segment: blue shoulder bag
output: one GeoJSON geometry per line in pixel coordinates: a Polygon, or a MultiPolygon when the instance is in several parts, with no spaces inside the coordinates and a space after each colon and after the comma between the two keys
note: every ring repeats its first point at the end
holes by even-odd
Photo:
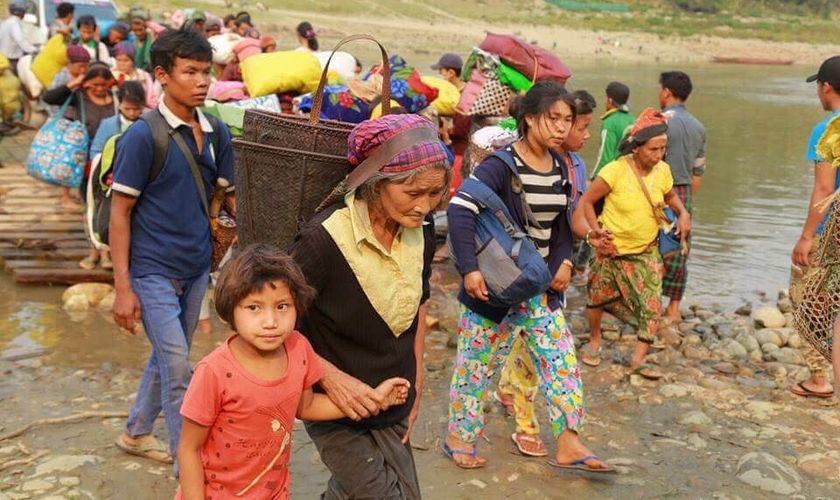
{"type": "Polygon", "coordinates": [[[677,218],[673,211],[670,207],[665,207],[660,210],[653,202],[648,190],[642,179],[633,167],[628,162],[628,167],[632,170],[638,181],[645,196],[653,211],[656,222],[660,225],[668,225],[669,230],[660,229],[658,236],[658,245],[660,253],[663,257],[675,252],[679,252],[683,250],[683,245],[681,237],[677,235],[677,218]]]}
{"type": "Polygon", "coordinates": [[[494,306],[508,308],[521,303],[545,292],[552,281],[552,276],[545,261],[526,233],[518,227],[507,208],[495,192],[475,178],[469,178],[462,183],[459,192],[468,197],[480,208],[476,220],[476,256],[479,269],[483,276],[489,292],[489,303],[494,306]]]}

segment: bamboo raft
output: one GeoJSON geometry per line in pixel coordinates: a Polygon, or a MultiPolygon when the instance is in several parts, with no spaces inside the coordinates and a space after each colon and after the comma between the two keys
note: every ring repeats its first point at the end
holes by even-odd
{"type": "Polygon", "coordinates": [[[90,271],[80,268],[78,262],[88,254],[89,245],[85,232],[82,212],[64,209],[60,206],[61,188],[45,184],[29,177],[21,166],[8,165],[0,170],[0,265],[17,283],[38,284],[73,284],[85,282],[112,282],[112,273],[98,268],[90,271]]]}

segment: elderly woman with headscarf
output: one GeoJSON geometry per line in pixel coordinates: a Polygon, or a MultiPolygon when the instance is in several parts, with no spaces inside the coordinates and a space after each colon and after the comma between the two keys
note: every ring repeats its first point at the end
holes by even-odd
{"type": "Polygon", "coordinates": [[[115,80],[119,85],[126,81],[136,81],[142,84],[146,97],[146,107],[150,109],[155,108],[157,105],[159,94],[155,87],[154,79],[151,74],[135,66],[136,49],[134,44],[129,41],[124,41],[119,43],[111,50],[111,54],[114,61],[115,68],[113,72],[115,80]]]}
{"type": "Polygon", "coordinates": [[[425,310],[435,242],[431,213],[448,189],[451,168],[433,123],[417,115],[389,115],[357,124],[349,138],[349,161],[367,173],[364,182],[307,224],[293,246],[293,256],[318,294],[301,328],[328,370],[319,387],[349,416],[346,420],[306,423],[306,429],[332,475],[323,499],[376,498],[420,499],[420,490],[408,436],[418,412],[422,387],[425,310]],[[408,404],[381,411],[374,388],[380,381],[399,375],[412,383],[408,404]]]}
{"type": "Polygon", "coordinates": [[[657,243],[663,217],[660,212],[667,204],[677,215],[677,230],[683,240],[691,230],[690,217],[674,190],[670,167],[663,161],[667,140],[667,120],[661,113],[648,107],[639,117],[620,147],[621,157],[603,167],[582,198],[574,216],[574,228],[576,235],[589,241],[591,233],[599,228],[608,231],[613,235],[613,240],[594,247],[598,253],[592,260],[588,283],[589,298],[587,308],[591,334],[590,342],[581,349],[582,360],[591,366],[600,363],[601,341],[601,320],[605,310],[619,318],[636,324],[638,340],[631,362],[631,372],[653,380],[663,377],[655,367],[645,363],[648,348],[656,339],[660,319],[663,264],[657,243]],[[600,217],[596,215],[594,204],[603,199],[604,207],[600,217]]]}

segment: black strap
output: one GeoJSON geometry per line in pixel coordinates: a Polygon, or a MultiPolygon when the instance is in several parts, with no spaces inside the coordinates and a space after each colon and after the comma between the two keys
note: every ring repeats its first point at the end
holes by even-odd
{"type": "Polygon", "coordinates": [[[192,153],[186,144],[180,132],[176,129],[172,129],[170,133],[176,144],[185,156],[189,165],[193,177],[199,192],[203,208],[209,223],[210,217],[207,199],[206,191],[200,171],[199,167],[192,153]]]}
{"type": "MultiPolygon", "coordinates": [[[[149,126],[152,132],[154,148],[153,159],[153,163],[148,177],[147,184],[152,182],[160,173],[164,166],[169,145],[171,128],[157,107],[143,114],[140,119],[146,122],[149,126]]],[[[219,121],[210,115],[205,115],[212,127],[211,140],[214,147],[214,154],[218,156],[221,146],[221,135],[219,132],[219,121]]]]}

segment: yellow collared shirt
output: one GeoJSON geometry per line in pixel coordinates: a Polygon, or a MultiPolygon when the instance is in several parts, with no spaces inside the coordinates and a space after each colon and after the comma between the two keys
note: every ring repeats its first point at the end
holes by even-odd
{"type": "Polygon", "coordinates": [[[386,250],[373,234],[367,203],[356,198],[353,192],[345,197],[346,207],[336,211],[322,224],[336,244],[350,267],[372,306],[397,337],[410,328],[416,317],[423,291],[422,278],[424,259],[424,236],[422,228],[411,229],[399,228],[390,249],[386,250]]]}

